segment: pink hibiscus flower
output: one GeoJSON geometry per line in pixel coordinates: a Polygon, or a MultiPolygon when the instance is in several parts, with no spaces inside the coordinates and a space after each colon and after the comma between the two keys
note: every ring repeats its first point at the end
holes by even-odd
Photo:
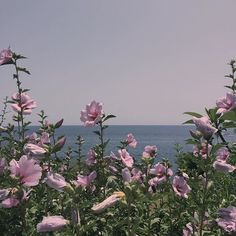
{"type": "Polygon", "coordinates": [[[21,183],[26,186],[34,186],[38,185],[40,179],[42,174],[42,168],[38,165],[34,159],[28,159],[28,157],[24,155],[19,159],[21,160],[17,161],[14,159],[10,162],[10,166],[11,176],[14,177],[20,177],[21,183]]]}
{"type": "Polygon", "coordinates": [[[134,163],[133,157],[131,156],[130,155],[125,149],[121,149],[119,150],[118,151],[118,152],[120,156],[122,163],[129,168],[133,168],[132,167],[134,163]]]}
{"type": "Polygon", "coordinates": [[[38,223],[37,226],[37,231],[38,233],[47,232],[56,231],[61,229],[67,225],[68,223],[69,225],[69,221],[65,219],[61,216],[49,216],[47,217],[43,217],[43,218],[42,222],[38,223]]]}
{"type": "Polygon", "coordinates": [[[0,65],[9,64],[13,62],[12,60],[13,54],[10,48],[10,47],[7,49],[5,49],[0,52],[0,65]]]}
{"type": "Polygon", "coordinates": [[[103,110],[102,109],[102,103],[99,103],[95,101],[92,101],[91,103],[86,106],[86,109],[81,111],[81,116],[80,118],[82,122],[83,122],[86,127],[91,127],[98,123],[102,118],[104,114],[103,110]]]}
{"type": "Polygon", "coordinates": [[[16,112],[20,112],[22,111],[24,115],[27,115],[32,113],[32,109],[36,108],[37,107],[36,102],[32,99],[25,93],[21,93],[21,95],[18,93],[16,93],[12,95],[12,98],[15,103],[11,105],[12,109],[16,112]]]}
{"type": "Polygon", "coordinates": [[[232,93],[227,93],[225,97],[222,97],[217,100],[216,103],[218,110],[217,109],[217,114],[222,114],[229,111],[234,108],[236,107],[236,94],[232,93]]]}

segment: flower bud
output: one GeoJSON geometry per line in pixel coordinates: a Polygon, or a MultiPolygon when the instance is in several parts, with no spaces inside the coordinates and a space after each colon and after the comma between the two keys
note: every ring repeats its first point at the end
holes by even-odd
{"type": "Polygon", "coordinates": [[[100,213],[104,211],[108,208],[113,206],[120,200],[125,197],[125,193],[123,192],[114,192],[113,194],[100,203],[94,206],[93,206],[91,210],[95,213],[100,213]]]}

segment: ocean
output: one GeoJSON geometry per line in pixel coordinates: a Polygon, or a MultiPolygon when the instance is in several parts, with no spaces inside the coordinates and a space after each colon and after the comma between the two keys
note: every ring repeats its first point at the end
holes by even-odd
{"type": "MultiPolygon", "coordinates": [[[[120,141],[126,139],[128,133],[132,133],[137,141],[138,143],[136,148],[129,148],[129,152],[137,161],[141,156],[144,150],[144,147],[148,145],[156,145],[158,149],[157,154],[156,162],[160,161],[163,157],[164,158],[168,159],[175,169],[177,168],[176,161],[176,156],[175,145],[178,144],[182,147],[184,151],[193,151],[193,145],[187,145],[185,141],[186,139],[190,138],[189,130],[195,130],[195,126],[187,125],[110,125],[104,132],[104,140],[110,139],[105,152],[105,155],[109,155],[111,151],[116,155],[118,150],[117,146],[120,144],[120,141]]],[[[66,152],[68,150],[67,147],[71,147],[75,151],[78,147],[75,143],[76,139],[79,135],[83,137],[85,141],[82,148],[82,154],[85,156],[89,149],[99,142],[98,136],[92,132],[98,130],[98,127],[88,128],[83,126],[71,125],[66,125],[61,127],[56,131],[56,136],[66,135],[66,143],[62,151],[62,152],[66,152]]],[[[232,141],[236,140],[236,135],[234,129],[228,129],[224,135],[225,139],[228,141],[232,141]]],[[[31,126],[28,132],[29,134],[33,132],[38,130],[39,126],[31,126]]],[[[77,154],[73,154],[74,157],[77,154]]]]}
{"type": "MultiPolygon", "coordinates": [[[[136,148],[129,148],[129,152],[135,159],[139,159],[141,156],[145,146],[148,145],[156,145],[158,149],[157,161],[163,158],[168,159],[175,167],[175,145],[180,144],[186,152],[192,150],[192,145],[185,145],[185,140],[190,137],[189,132],[190,129],[196,129],[192,126],[174,125],[110,125],[104,132],[104,140],[110,139],[105,154],[109,155],[111,151],[115,154],[117,154],[117,147],[120,143],[120,141],[126,139],[128,133],[132,133],[137,141],[138,143],[136,148]]],[[[76,137],[79,135],[83,137],[85,141],[83,145],[82,153],[85,155],[89,149],[99,142],[98,136],[92,132],[99,129],[97,128],[87,128],[83,126],[61,126],[57,131],[57,135],[65,135],[67,139],[65,146],[69,146],[75,149],[76,147],[75,143],[76,141],[76,137]]]]}

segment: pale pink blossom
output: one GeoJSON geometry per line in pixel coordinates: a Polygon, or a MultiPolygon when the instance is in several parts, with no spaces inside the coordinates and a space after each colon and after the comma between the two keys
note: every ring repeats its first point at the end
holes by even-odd
{"type": "Polygon", "coordinates": [[[16,112],[21,112],[25,115],[31,114],[32,110],[33,109],[37,107],[36,102],[32,99],[25,93],[20,93],[22,94],[16,93],[12,95],[12,98],[15,103],[14,103],[11,105],[12,109],[16,112]]]}
{"type": "Polygon", "coordinates": [[[34,132],[31,134],[26,136],[25,139],[28,143],[37,144],[37,134],[38,133],[34,132]]]}
{"type": "Polygon", "coordinates": [[[133,148],[136,148],[137,144],[137,142],[133,135],[133,133],[132,135],[131,133],[127,135],[127,137],[126,141],[128,145],[129,146],[133,148]]]}
{"type": "Polygon", "coordinates": [[[16,206],[19,205],[20,201],[15,197],[17,196],[11,196],[7,198],[1,202],[1,206],[4,208],[11,208],[16,206]]]}
{"type": "Polygon", "coordinates": [[[7,49],[3,49],[0,53],[0,65],[9,64],[13,62],[12,57],[13,59],[13,53],[10,48],[10,47],[7,49]]]}
{"type": "Polygon", "coordinates": [[[45,181],[48,186],[55,189],[59,191],[63,191],[65,186],[69,185],[68,184],[65,180],[65,178],[61,175],[57,173],[49,172],[48,171],[47,176],[45,181]]]}
{"type": "Polygon", "coordinates": [[[43,217],[43,218],[42,222],[38,223],[37,226],[37,231],[38,233],[47,232],[55,231],[63,229],[69,222],[68,220],[64,219],[64,217],[60,216],[46,216],[48,217],[43,217]]]}
{"type": "Polygon", "coordinates": [[[27,143],[24,147],[24,153],[30,156],[35,157],[42,157],[46,152],[47,151],[43,148],[35,144],[29,143],[27,143]]]}
{"type": "Polygon", "coordinates": [[[130,155],[127,151],[128,150],[123,149],[119,149],[121,150],[118,150],[118,152],[120,156],[122,162],[126,167],[131,168],[132,168],[132,167],[134,163],[133,157],[131,156],[130,155]]]}
{"type": "Polygon", "coordinates": [[[92,188],[95,186],[92,186],[92,182],[97,176],[97,175],[96,171],[91,172],[89,175],[86,176],[82,175],[78,175],[77,178],[77,180],[72,182],[75,184],[78,188],[78,186],[85,187],[92,187],[92,188]]]}
{"type": "Polygon", "coordinates": [[[236,168],[236,167],[226,163],[225,161],[217,160],[213,163],[213,166],[216,170],[224,172],[233,172],[236,168]]]}
{"type": "Polygon", "coordinates": [[[118,169],[114,166],[110,165],[108,167],[111,172],[111,173],[115,174],[118,173],[118,169]]]}
{"type": "Polygon", "coordinates": [[[143,180],[143,176],[141,171],[135,168],[134,167],[131,171],[132,177],[132,181],[142,182],[143,180]]]}
{"type": "Polygon", "coordinates": [[[43,146],[45,144],[49,144],[50,142],[50,138],[48,133],[46,132],[42,132],[39,143],[40,146],[43,146]]]}
{"type": "Polygon", "coordinates": [[[86,160],[85,161],[86,165],[91,166],[95,164],[97,162],[96,157],[96,152],[92,149],[90,149],[87,154],[86,156],[86,160]]]}
{"type": "Polygon", "coordinates": [[[92,101],[91,103],[86,106],[86,109],[81,111],[81,116],[80,118],[82,122],[83,122],[86,127],[91,127],[100,122],[104,114],[103,110],[102,109],[102,103],[96,102],[97,101],[92,101]]]}
{"type": "Polygon", "coordinates": [[[194,145],[193,152],[193,154],[196,158],[197,157],[201,156],[204,159],[206,159],[210,154],[212,147],[213,146],[204,142],[202,142],[200,146],[198,145],[194,145]]]}
{"type": "Polygon", "coordinates": [[[104,211],[108,208],[113,206],[120,200],[125,197],[125,196],[124,192],[114,192],[113,194],[100,203],[96,205],[95,205],[90,209],[95,213],[100,213],[104,211]]]}
{"type": "Polygon", "coordinates": [[[14,177],[20,177],[21,183],[26,186],[34,186],[38,185],[40,179],[42,174],[42,168],[38,165],[34,159],[30,159],[26,156],[24,155],[19,159],[21,160],[17,161],[14,159],[10,162],[10,166],[11,176],[14,177]]]}
{"type": "Polygon", "coordinates": [[[149,173],[153,175],[157,175],[155,177],[150,179],[148,182],[151,187],[155,187],[161,183],[166,181],[168,177],[172,176],[173,175],[173,171],[169,168],[165,166],[165,165],[161,163],[156,163],[153,168],[150,169],[149,173]]]}
{"type": "Polygon", "coordinates": [[[225,97],[222,97],[217,100],[216,103],[218,110],[217,109],[217,114],[222,114],[231,110],[236,107],[236,94],[234,93],[227,93],[225,97]]]}
{"type": "Polygon", "coordinates": [[[227,161],[230,155],[230,154],[229,150],[225,147],[223,147],[219,149],[218,150],[216,154],[216,159],[220,161],[227,161]]]}
{"type": "Polygon", "coordinates": [[[200,117],[202,118],[193,117],[193,122],[196,126],[197,130],[201,132],[204,137],[204,138],[208,139],[211,138],[212,135],[217,132],[217,129],[214,127],[212,125],[208,117],[200,117]]]}
{"type": "Polygon", "coordinates": [[[163,164],[159,162],[160,163],[155,164],[153,168],[150,169],[150,174],[151,174],[155,175],[160,178],[164,176],[168,176],[168,177],[173,175],[173,171],[169,168],[167,167],[163,164]]]}
{"type": "Polygon", "coordinates": [[[122,169],[122,177],[124,182],[130,183],[132,181],[131,174],[130,170],[126,167],[127,168],[122,169]]]}
{"type": "Polygon", "coordinates": [[[15,188],[11,188],[7,189],[4,189],[0,190],[0,200],[2,201],[1,204],[3,208],[10,208],[14,207],[18,205],[22,202],[28,200],[29,196],[29,193],[33,190],[29,190],[27,193],[25,190],[19,190],[15,188]]]}
{"type": "Polygon", "coordinates": [[[236,207],[230,206],[226,208],[221,208],[218,213],[219,215],[219,219],[216,220],[219,226],[225,230],[227,232],[236,232],[236,207]]]}
{"type": "Polygon", "coordinates": [[[142,182],[142,172],[139,170],[135,168],[134,168],[130,171],[126,166],[123,170],[122,168],[122,178],[125,183],[136,182],[142,182]]]}
{"type": "Polygon", "coordinates": [[[175,176],[173,180],[172,186],[175,193],[179,196],[184,198],[188,198],[188,194],[191,190],[190,186],[187,183],[184,177],[182,176],[175,176]]]}
{"type": "Polygon", "coordinates": [[[145,146],[144,151],[142,155],[144,158],[154,158],[156,156],[157,148],[154,144],[154,146],[147,145],[149,146],[145,146]]]}

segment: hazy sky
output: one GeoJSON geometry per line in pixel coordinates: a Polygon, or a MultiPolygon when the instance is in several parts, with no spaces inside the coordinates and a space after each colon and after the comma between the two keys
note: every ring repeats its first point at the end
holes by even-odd
{"type": "MultiPolygon", "coordinates": [[[[0,11],[1,32],[0,41],[0,48],[11,46],[12,50],[29,57],[21,64],[31,70],[32,76],[23,76],[23,86],[31,89],[29,95],[37,101],[38,105],[31,118],[36,121],[38,112],[44,109],[48,115],[50,121],[54,122],[62,117],[65,119],[65,124],[80,124],[80,111],[93,99],[104,103],[104,112],[118,115],[112,124],[180,124],[189,118],[182,112],[187,111],[203,112],[204,107],[214,107],[217,97],[224,96],[227,90],[222,87],[230,81],[223,76],[229,72],[228,61],[236,56],[236,40],[235,17],[236,1],[232,0],[171,0],[69,0],[50,0],[46,1],[18,0],[2,0],[0,11]]],[[[0,67],[0,99],[15,92],[15,82],[10,78],[13,71],[12,67],[0,67]]]]}

